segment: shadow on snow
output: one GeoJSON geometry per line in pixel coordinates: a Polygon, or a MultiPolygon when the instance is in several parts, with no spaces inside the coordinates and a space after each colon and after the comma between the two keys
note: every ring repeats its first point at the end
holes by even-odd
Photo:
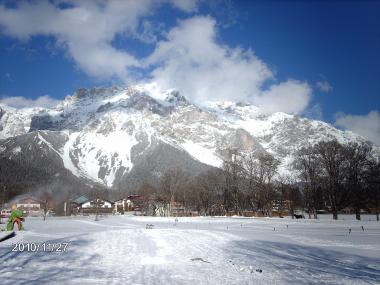
{"type": "MultiPolygon", "coordinates": [[[[70,284],[77,278],[103,278],[104,276],[100,270],[95,272],[94,271],[88,272],[86,269],[92,264],[99,260],[99,256],[88,252],[84,255],[80,253],[79,247],[88,247],[91,241],[80,238],[71,242],[65,252],[12,252],[12,245],[0,249],[0,268],[1,284],[4,285],[18,284],[22,285],[31,284],[70,284]]],[[[67,239],[63,240],[59,240],[47,241],[47,243],[52,243],[67,242],[67,239]]]]}
{"type": "Polygon", "coordinates": [[[281,281],[291,284],[298,284],[302,283],[311,284],[336,284],[337,282],[344,285],[344,280],[353,282],[359,281],[371,284],[379,284],[380,280],[380,259],[360,256],[323,248],[316,247],[285,243],[266,241],[234,241],[230,248],[232,249],[231,259],[249,259],[252,264],[263,270],[263,274],[267,273],[277,275],[281,281]]]}

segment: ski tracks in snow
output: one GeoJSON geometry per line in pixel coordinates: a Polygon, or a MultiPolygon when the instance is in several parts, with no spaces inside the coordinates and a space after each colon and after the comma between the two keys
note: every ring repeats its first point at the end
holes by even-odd
{"type": "Polygon", "coordinates": [[[102,232],[91,235],[92,241],[88,246],[93,249],[93,253],[98,257],[95,266],[91,266],[93,273],[103,271],[103,278],[107,279],[110,284],[118,284],[123,281],[129,284],[242,284],[249,284],[252,277],[250,273],[239,271],[226,262],[225,249],[231,237],[225,233],[218,233],[195,230],[149,229],[136,229],[102,232]],[[191,261],[200,258],[208,262],[191,261]]]}

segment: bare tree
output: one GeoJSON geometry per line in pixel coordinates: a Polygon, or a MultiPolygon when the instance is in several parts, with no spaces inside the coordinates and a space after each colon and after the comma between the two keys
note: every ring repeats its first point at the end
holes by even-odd
{"type": "Polygon", "coordinates": [[[278,205],[279,216],[282,216],[283,211],[287,210],[293,219],[294,219],[295,208],[301,204],[302,200],[301,194],[296,184],[295,180],[292,176],[288,175],[280,175],[277,180],[277,185],[276,185],[278,205]]]}
{"type": "Polygon", "coordinates": [[[258,156],[258,175],[257,184],[259,192],[258,197],[260,202],[263,206],[263,212],[267,215],[271,215],[272,203],[276,196],[273,183],[272,184],[272,179],[277,172],[278,166],[280,165],[280,161],[270,154],[262,153],[258,156]]]}
{"type": "MultiPolygon", "coordinates": [[[[162,176],[160,180],[159,187],[160,196],[164,201],[170,205],[177,200],[182,192],[182,202],[184,198],[183,196],[185,192],[180,190],[186,187],[188,181],[188,177],[185,173],[178,169],[176,170],[172,170],[167,172],[162,176]]],[[[170,206],[170,213],[172,216],[172,210],[170,206]]]]}
{"type": "Polygon", "coordinates": [[[208,177],[203,176],[199,177],[199,182],[194,188],[196,192],[197,202],[197,207],[198,213],[206,215],[209,215],[210,213],[212,202],[212,192],[209,177],[208,177]]]}
{"type": "Polygon", "coordinates": [[[311,218],[311,213],[313,213],[315,219],[317,219],[317,211],[322,199],[320,183],[321,184],[320,174],[321,172],[321,164],[315,148],[310,146],[299,149],[297,153],[293,166],[296,171],[297,171],[302,182],[303,187],[304,201],[309,214],[309,218],[311,218]]]}
{"type": "Polygon", "coordinates": [[[294,216],[296,207],[299,207],[302,203],[302,196],[299,189],[296,185],[296,182],[294,178],[290,176],[286,176],[282,183],[284,183],[283,187],[284,189],[284,199],[288,202],[287,207],[288,205],[289,212],[292,218],[294,220],[294,216]]]}
{"type": "Polygon", "coordinates": [[[90,195],[91,200],[93,201],[95,205],[95,221],[97,221],[99,220],[98,215],[99,217],[99,207],[101,202],[100,197],[100,190],[99,188],[95,186],[91,186],[90,195]]]}
{"type": "Polygon", "coordinates": [[[41,203],[43,211],[43,219],[45,222],[47,214],[49,211],[49,203],[50,203],[52,199],[51,194],[47,191],[43,191],[41,195],[40,196],[41,203]]]}
{"type": "Polygon", "coordinates": [[[248,204],[253,211],[257,210],[259,205],[258,204],[258,180],[259,180],[258,176],[259,168],[258,153],[251,152],[247,155],[243,156],[243,161],[242,159],[244,176],[246,195],[248,204]]]}
{"type": "Polygon", "coordinates": [[[197,209],[206,215],[212,215],[216,214],[219,215],[223,214],[223,178],[219,170],[209,171],[198,176],[197,178],[197,182],[194,189],[196,194],[197,200],[197,209]]]}
{"type": "Polygon", "coordinates": [[[344,157],[343,148],[341,144],[336,140],[330,141],[320,141],[315,147],[317,155],[318,154],[321,164],[322,174],[324,175],[326,182],[326,188],[333,215],[333,219],[336,220],[338,219],[338,211],[342,205],[344,197],[344,193],[342,185],[343,177],[344,157]]]}
{"type": "Polygon", "coordinates": [[[244,182],[245,190],[244,196],[240,196],[244,199],[240,204],[246,203],[253,211],[257,210],[261,210],[263,214],[267,215],[271,213],[272,203],[276,198],[277,196],[272,180],[277,171],[280,161],[276,159],[270,154],[262,152],[253,152],[243,156],[241,161],[242,173],[242,177],[244,182]]]}
{"type": "Polygon", "coordinates": [[[142,204],[141,211],[146,215],[155,215],[157,206],[156,204],[159,199],[158,198],[158,190],[153,186],[149,184],[142,184],[137,191],[138,195],[142,196],[142,204]]]}
{"type": "Polygon", "coordinates": [[[228,213],[230,208],[234,209],[234,213],[241,214],[239,202],[240,186],[243,177],[242,156],[236,151],[231,151],[231,161],[224,161],[223,166],[223,171],[225,179],[224,205],[227,213],[228,213]]]}
{"type": "Polygon", "coordinates": [[[354,208],[357,221],[361,219],[360,210],[366,206],[365,203],[366,199],[365,194],[365,179],[367,171],[371,158],[372,146],[368,143],[349,143],[344,146],[345,163],[344,172],[346,183],[345,182],[346,187],[349,192],[351,204],[354,208]]]}
{"type": "Polygon", "coordinates": [[[368,206],[373,208],[374,209],[377,221],[379,221],[380,205],[380,161],[375,161],[375,159],[373,159],[370,163],[367,171],[366,180],[366,184],[368,199],[368,206]]]}

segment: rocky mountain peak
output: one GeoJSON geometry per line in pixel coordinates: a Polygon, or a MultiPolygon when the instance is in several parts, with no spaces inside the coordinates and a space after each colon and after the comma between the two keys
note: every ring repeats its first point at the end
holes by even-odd
{"type": "Polygon", "coordinates": [[[170,92],[165,99],[165,101],[166,101],[173,105],[178,106],[185,106],[190,105],[190,103],[185,96],[184,96],[179,93],[179,91],[174,90],[170,92]]]}
{"type": "Polygon", "coordinates": [[[118,93],[123,90],[123,88],[118,86],[113,86],[111,87],[104,87],[84,88],[80,88],[75,91],[73,97],[80,99],[84,98],[95,97],[103,97],[117,94],[118,93]]]}
{"type": "Polygon", "coordinates": [[[5,107],[0,109],[0,147],[5,145],[3,138],[8,138],[7,144],[12,143],[12,152],[7,153],[7,159],[16,159],[15,151],[33,149],[36,154],[54,158],[58,168],[59,164],[79,179],[91,180],[109,187],[126,187],[125,185],[135,185],[145,176],[154,181],[164,170],[174,166],[195,173],[210,167],[221,167],[223,160],[228,159],[229,149],[236,149],[246,153],[257,151],[270,153],[281,160],[280,172],[287,172],[297,149],[305,145],[328,139],[336,138],[339,142],[364,141],[361,137],[350,132],[343,132],[326,123],[307,119],[283,113],[263,114],[258,107],[245,103],[223,102],[213,102],[204,108],[191,103],[184,95],[174,90],[161,90],[155,85],[146,84],[122,87],[79,89],[71,96],[66,97],[59,105],[51,109],[14,109],[5,107]],[[26,135],[38,131],[40,140],[32,140],[26,135]],[[40,148],[46,149],[43,153],[38,152],[40,148]],[[29,144],[35,145],[29,149],[29,144]],[[18,138],[24,135],[25,139],[18,138]]]}

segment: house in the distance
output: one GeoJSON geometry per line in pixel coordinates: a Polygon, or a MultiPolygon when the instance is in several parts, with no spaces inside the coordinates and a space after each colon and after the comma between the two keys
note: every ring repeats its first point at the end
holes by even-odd
{"type": "Polygon", "coordinates": [[[23,211],[25,215],[30,216],[42,216],[44,212],[44,206],[42,202],[38,198],[31,196],[27,197],[21,198],[20,199],[15,201],[15,203],[18,209],[23,211]]]}
{"type": "Polygon", "coordinates": [[[139,195],[131,195],[127,197],[119,199],[115,201],[114,202],[114,212],[117,213],[123,213],[127,211],[140,211],[143,203],[143,196],[139,195]]]}
{"type": "Polygon", "coordinates": [[[112,202],[109,201],[104,199],[99,198],[97,199],[89,200],[81,204],[81,208],[83,209],[90,208],[96,208],[96,207],[105,209],[110,208],[112,208],[112,202]]]}
{"type": "Polygon", "coordinates": [[[115,201],[114,202],[114,211],[115,213],[119,213],[123,214],[126,211],[128,211],[128,203],[130,203],[130,200],[126,199],[119,199],[115,201]]]}
{"type": "Polygon", "coordinates": [[[81,195],[76,198],[71,200],[67,203],[65,207],[66,215],[72,215],[83,214],[85,215],[98,213],[99,214],[108,214],[112,213],[113,209],[113,204],[111,201],[101,198],[93,199],[89,198],[85,195],[81,195]]]}
{"type": "Polygon", "coordinates": [[[72,215],[76,215],[80,213],[81,207],[82,204],[90,200],[86,195],[81,195],[73,199],[70,200],[64,204],[64,213],[69,216],[72,215]]]}
{"type": "Polygon", "coordinates": [[[77,206],[79,206],[86,202],[90,200],[86,195],[82,195],[76,198],[77,199],[72,200],[72,203],[77,206]]]}
{"type": "Polygon", "coordinates": [[[128,203],[129,210],[134,211],[141,211],[142,205],[143,207],[144,197],[140,195],[130,195],[129,197],[128,195],[129,205],[128,203]]]}
{"type": "Polygon", "coordinates": [[[113,209],[113,203],[110,201],[105,199],[99,198],[95,199],[91,199],[84,202],[80,205],[80,212],[83,214],[93,214],[97,213],[102,214],[108,214],[112,213],[113,209]]]}

